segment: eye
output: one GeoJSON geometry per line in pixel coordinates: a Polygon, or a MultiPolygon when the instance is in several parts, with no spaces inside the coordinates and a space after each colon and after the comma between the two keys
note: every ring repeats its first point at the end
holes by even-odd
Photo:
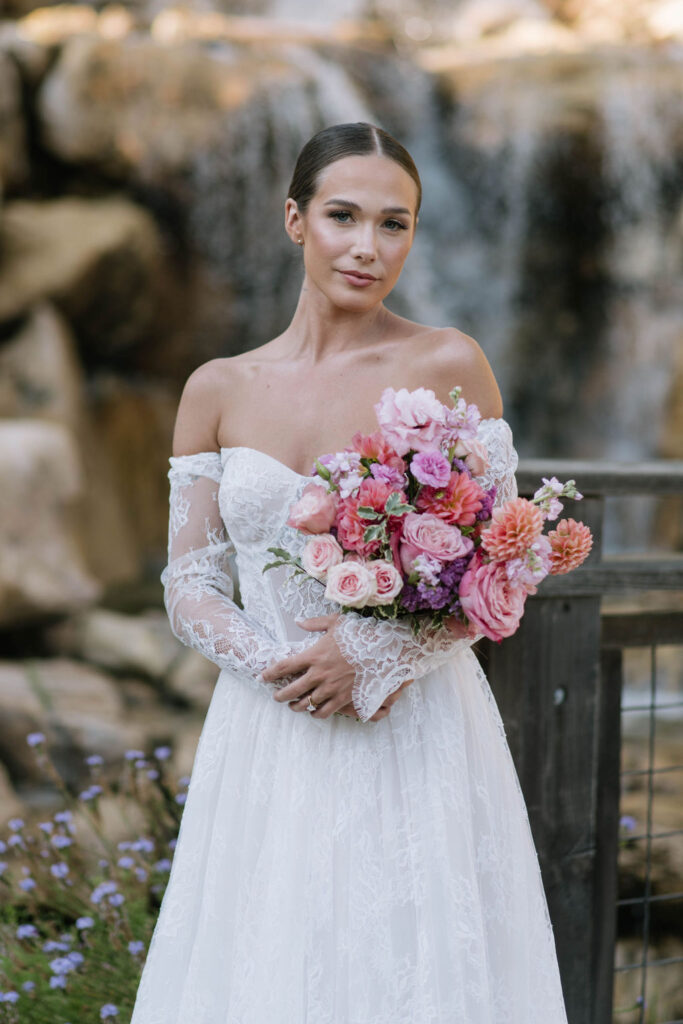
{"type": "Polygon", "coordinates": [[[346,210],[336,210],[338,211],[333,211],[328,215],[332,218],[336,219],[340,223],[348,223],[348,219],[350,219],[351,215],[350,211],[346,210]]]}
{"type": "Polygon", "coordinates": [[[398,220],[390,219],[385,222],[385,226],[389,227],[391,231],[406,230],[408,226],[398,220]]]}

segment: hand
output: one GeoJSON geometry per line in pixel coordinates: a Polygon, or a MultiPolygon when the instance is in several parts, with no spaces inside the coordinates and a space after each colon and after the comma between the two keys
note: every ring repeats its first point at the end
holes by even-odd
{"type": "MultiPolygon", "coordinates": [[[[398,698],[400,692],[414,681],[413,679],[408,679],[401,684],[397,689],[388,696],[380,707],[367,721],[376,721],[387,716],[392,706],[398,698]]],[[[352,717],[358,719],[357,711],[354,705],[351,703],[339,709],[337,714],[341,714],[347,717],[352,717]]]]}
{"type": "Polygon", "coordinates": [[[444,624],[455,639],[462,639],[466,638],[473,639],[477,636],[477,628],[471,623],[464,625],[457,616],[453,615],[444,619],[444,624]]]}
{"type": "MultiPolygon", "coordinates": [[[[263,681],[273,682],[284,676],[295,674],[299,677],[278,690],[272,697],[279,702],[288,702],[293,711],[305,711],[310,699],[317,706],[317,710],[309,713],[318,718],[327,718],[344,707],[344,714],[353,712],[356,717],[351,698],[355,679],[355,670],[344,658],[333,636],[333,628],[340,617],[338,613],[298,621],[300,627],[309,630],[324,631],[324,635],[312,646],[300,652],[280,660],[267,667],[262,674],[263,681]]],[[[376,720],[386,716],[396,698],[391,694],[370,720],[376,720]]]]}

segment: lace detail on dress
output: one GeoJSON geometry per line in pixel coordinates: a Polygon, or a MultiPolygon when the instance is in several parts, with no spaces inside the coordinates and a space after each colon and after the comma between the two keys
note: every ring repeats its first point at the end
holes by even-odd
{"type": "MultiPolygon", "coordinates": [[[[376,712],[386,698],[407,680],[419,678],[467,648],[481,638],[481,634],[471,638],[456,638],[444,626],[436,629],[426,624],[416,636],[410,624],[404,621],[380,621],[363,617],[356,613],[346,613],[334,626],[334,636],[343,656],[356,670],[352,700],[360,718],[365,722],[376,712]]],[[[487,448],[489,463],[486,473],[477,479],[485,488],[496,486],[496,506],[517,495],[514,472],[518,462],[509,425],[503,419],[485,419],[480,422],[479,436],[487,448]]]]}
{"type": "Polygon", "coordinates": [[[275,659],[284,657],[299,648],[270,634],[263,625],[235,603],[233,582],[229,568],[229,556],[235,549],[228,535],[218,504],[219,487],[223,471],[220,454],[216,451],[170,458],[170,497],[168,563],[161,574],[166,608],[173,633],[184,643],[196,649],[219,667],[232,669],[255,677],[275,659]]]}

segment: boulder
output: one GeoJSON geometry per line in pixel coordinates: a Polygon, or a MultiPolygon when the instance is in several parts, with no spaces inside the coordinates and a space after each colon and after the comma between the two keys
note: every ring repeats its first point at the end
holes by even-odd
{"type": "Polygon", "coordinates": [[[0,181],[4,181],[6,186],[18,186],[25,180],[28,170],[25,131],[21,95],[21,79],[15,63],[7,53],[0,49],[0,181]]]}
{"type": "MultiPolygon", "coordinates": [[[[0,348],[0,418],[33,417],[62,423],[72,431],[78,445],[84,473],[84,489],[77,526],[87,561],[94,575],[103,583],[119,583],[135,577],[140,569],[139,552],[147,542],[147,537],[137,535],[135,511],[128,515],[124,504],[127,495],[113,471],[105,440],[99,432],[86,398],[86,381],[79,363],[75,340],[67,322],[53,305],[44,301],[31,310],[16,332],[0,348]]],[[[154,509],[163,520],[159,508],[158,502],[154,509]]]]}
{"type": "Polygon", "coordinates": [[[162,264],[160,239],[152,216],[124,197],[113,196],[101,199],[67,198],[38,202],[19,200],[5,204],[0,230],[0,322],[17,318],[42,299],[52,299],[72,322],[87,362],[113,360],[137,345],[153,330],[158,318],[162,264]]]}
{"type": "Polygon", "coordinates": [[[82,494],[83,484],[82,469],[73,435],[61,424],[19,419],[0,421],[0,621],[3,625],[16,624],[70,611],[88,604],[99,595],[100,587],[86,568],[75,525],[75,504],[82,494]]]}
{"type": "Polygon", "coordinates": [[[132,673],[151,679],[160,679],[166,674],[183,649],[179,641],[173,636],[165,613],[151,610],[142,615],[127,615],[101,608],[92,608],[72,617],[47,631],[47,642],[53,651],[70,655],[117,673],[132,673]]]}
{"type": "Polygon", "coordinates": [[[189,648],[183,648],[178,658],[169,671],[166,682],[170,692],[181,697],[196,708],[205,712],[208,708],[214,691],[218,674],[217,666],[205,658],[198,652],[189,648]]]}
{"type": "Polygon", "coordinates": [[[72,781],[88,777],[82,757],[97,752],[107,761],[120,760],[127,749],[138,746],[144,737],[138,723],[125,720],[123,701],[113,681],[102,672],[73,660],[59,659],[37,659],[21,662],[0,662],[0,760],[6,765],[15,784],[25,785],[45,781],[45,773],[38,763],[35,750],[27,744],[27,734],[40,731],[45,735],[50,754],[60,771],[72,781]]]}

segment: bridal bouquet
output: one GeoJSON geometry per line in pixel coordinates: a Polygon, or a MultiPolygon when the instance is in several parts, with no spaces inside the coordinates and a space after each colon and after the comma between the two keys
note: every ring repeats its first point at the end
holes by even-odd
{"type": "Polygon", "coordinates": [[[449,393],[454,406],[445,406],[430,389],[385,389],[375,408],[379,429],[370,435],[354,434],[351,445],[340,452],[319,456],[312,470],[313,479],[290,509],[287,524],[309,537],[300,556],[279,547],[268,548],[277,558],[262,571],[285,564],[292,566],[295,575],[316,580],[341,612],[355,611],[382,619],[408,618],[416,632],[426,617],[435,627],[455,621],[496,641],[513,634],[519,625],[526,599],[546,575],[566,573],[583,563],[593,543],[589,527],[571,518],[560,519],[552,530],[544,534],[544,523],[558,519],[564,497],[581,499],[572,479],[564,484],[546,477],[532,499],[514,498],[494,508],[496,487],[484,488],[478,481],[488,468],[487,449],[476,437],[481,414],[475,404],[466,403],[457,387],[449,393]]]}

